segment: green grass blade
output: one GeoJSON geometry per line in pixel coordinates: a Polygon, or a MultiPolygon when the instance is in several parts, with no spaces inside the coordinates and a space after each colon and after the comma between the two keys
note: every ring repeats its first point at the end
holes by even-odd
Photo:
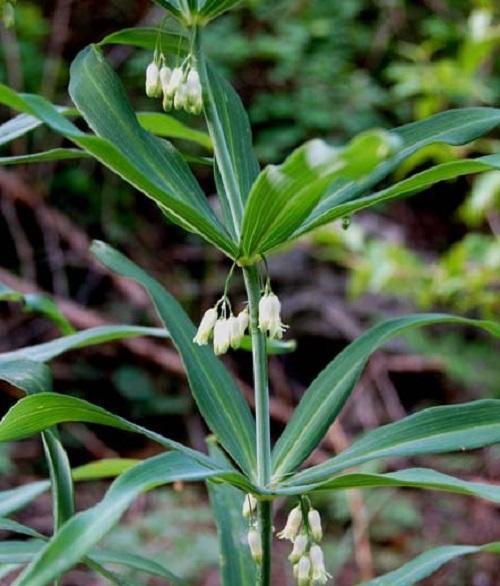
{"type": "Polygon", "coordinates": [[[134,280],[145,287],[152,299],[160,316],[183,360],[192,391],[201,413],[210,428],[230,455],[249,476],[255,471],[255,424],[249,408],[241,392],[222,363],[214,354],[211,348],[197,346],[192,342],[196,329],[176,299],[157,282],[124,256],[109,246],[101,242],[94,242],[92,249],[97,258],[111,270],[123,276],[134,280]]]}
{"type": "Polygon", "coordinates": [[[351,393],[370,355],[391,338],[411,329],[436,324],[456,324],[476,327],[483,329],[500,338],[500,326],[492,322],[480,320],[474,320],[443,314],[417,314],[389,320],[375,326],[345,348],[319,375],[307,390],[288,425],[273,450],[274,474],[278,480],[295,470],[308,456],[319,443],[329,427],[340,412],[351,393]]]}

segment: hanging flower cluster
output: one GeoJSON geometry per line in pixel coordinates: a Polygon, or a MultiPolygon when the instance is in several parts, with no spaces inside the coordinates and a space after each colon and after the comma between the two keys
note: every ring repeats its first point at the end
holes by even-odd
{"type": "Polygon", "coordinates": [[[146,70],[146,81],[145,88],[147,96],[151,98],[163,98],[163,109],[167,112],[175,108],[175,110],[182,110],[198,116],[203,110],[203,92],[198,71],[192,64],[193,59],[190,55],[183,65],[171,69],[165,62],[165,56],[155,53],[154,59],[148,66],[146,70]]]}
{"type": "Polygon", "coordinates": [[[247,330],[249,323],[249,316],[247,308],[243,309],[237,316],[233,315],[230,304],[225,296],[215,304],[215,306],[205,312],[193,341],[200,346],[207,345],[212,338],[214,351],[217,355],[225,354],[230,348],[236,349],[240,347],[241,341],[247,330]]]}
{"type": "Polygon", "coordinates": [[[285,528],[278,534],[278,538],[290,540],[293,544],[293,548],[288,560],[293,564],[293,572],[299,586],[312,586],[326,583],[331,576],[327,573],[325,568],[323,552],[319,544],[322,540],[323,534],[319,512],[306,503],[302,503],[290,511],[285,528]],[[304,513],[308,507],[308,514],[304,513]]]}
{"type": "MultiPolygon", "coordinates": [[[[234,316],[227,294],[229,283],[234,269],[234,265],[228,276],[223,296],[218,301],[215,306],[206,311],[202,318],[193,341],[200,346],[207,345],[213,340],[214,352],[218,355],[226,353],[230,348],[235,349],[239,348],[243,337],[249,328],[250,320],[248,308],[244,308],[238,315],[234,316]]],[[[272,339],[281,339],[287,328],[281,321],[281,304],[277,296],[272,292],[268,278],[258,305],[258,327],[261,332],[267,335],[272,339]]]]}

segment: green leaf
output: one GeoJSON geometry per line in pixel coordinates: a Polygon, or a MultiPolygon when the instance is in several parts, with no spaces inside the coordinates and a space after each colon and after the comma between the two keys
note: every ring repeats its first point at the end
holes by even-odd
{"type": "MultiPolygon", "coordinates": [[[[15,403],[0,421],[0,442],[6,442],[15,441],[26,438],[43,431],[55,425],[66,422],[82,422],[108,426],[134,433],[138,433],[169,449],[176,450],[208,467],[214,467],[212,460],[203,454],[138,425],[128,421],[84,400],[55,393],[40,393],[23,398],[15,403]]],[[[242,475],[235,473],[232,478],[238,484],[249,486],[242,475]]]]}
{"type": "Polygon", "coordinates": [[[48,490],[50,486],[50,482],[46,480],[31,483],[12,489],[0,492],[0,516],[6,516],[24,507],[48,490]]]}
{"type": "MultiPolygon", "coordinates": [[[[8,515],[22,508],[34,500],[50,488],[50,481],[46,480],[42,480],[24,485],[16,488],[0,492],[0,517],[8,515]]],[[[139,462],[138,460],[119,459],[105,459],[94,462],[75,468],[72,472],[72,477],[75,482],[82,481],[97,480],[111,477],[115,477],[126,471],[139,462]]]]}
{"type": "Polygon", "coordinates": [[[398,421],[381,427],[367,434],[347,449],[335,457],[321,464],[294,475],[294,483],[309,483],[320,482],[337,472],[366,462],[388,457],[406,457],[418,455],[443,453],[469,450],[487,446],[500,442],[500,400],[483,400],[450,406],[440,406],[427,409],[398,421]]]}
{"type": "Polygon", "coordinates": [[[474,320],[443,314],[416,314],[393,319],[378,324],[349,345],[318,375],[304,395],[293,416],[275,446],[273,452],[274,474],[276,478],[280,479],[297,468],[317,446],[329,427],[340,412],[351,393],[370,355],[391,338],[413,328],[437,324],[459,324],[481,328],[500,338],[500,325],[488,321],[474,320]]]}
{"type": "Polygon", "coordinates": [[[149,132],[157,136],[180,139],[190,141],[196,143],[210,151],[212,150],[212,142],[210,136],[205,132],[193,129],[172,116],[166,114],[153,112],[141,112],[136,114],[139,122],[142,127],[149,132]]]}
{"type": "Polygon", "coordinates": [[[50,369],[45,365],[35,361],[22,359],[16,360],[6,360],[0,354],[0,380],[4,381],[30,394],[52,391],[52,375],[50,369]]]}
{"type": "Polygon", "coordinates": [[[441,546],[428,551],[396,570],[378,578],[365,582],[361,586],[411,586],[424,579],[432,574],[450,561],[462,556],[481,552],[500,553],[500,542],[479,546],[453,545],[441,546]]]}
{"type": "Polygon", "coordinates": [[[140,185],[133,181],[131,182],[154,199],[171,220],[200,234],[229,254],[234,253],[234,244],[230,241],[227,233],[215,215],[198,183],[179,153],[170,143],[153,136],[142,129],[130,104],[124,88],[115,72],[96,48],[91,46],[81,52],[71,66],[70,95],[87,122],[97,135],[111,143],[134,168],[134,175],[140,178],[140,185]]]}
{"type": "Polygon", "coordinates": [[[373,171],[380,161],[388,157],[393,148],[391,135],[381,131],[370,131],[357,137],[343,149],[332,147],[320,140],[313,140],[295,150],[281,166],[271,165],[265,168],[253,185],[244,213],[241,243],[243,255],[250,258],[258,254],[263,254],[285,242],[301,225],[311,213],[332,183],[352,184],[373,171]]]}
{"type": "Polygon", "coordinates": [[[88,158],[90,155],[84,151],[78,149],[62,148],[56,148],[49,150],[33,154],[13,156],[0,157],[0,165],[6,166],[20,164],[26,164],[57,161],[64,160],[71,160],[84,158],[88,158]]]}
{"type": "Polygon", "coordinates": [[[136,326],[120,325],[110,325],[108,326],[99,326],[85,330],[44,343],[23,348],[9,352],[0,355],[0,375],[3,361],[26,360],[40,362],[47,362],[64,353],[73,350],[124,339],[132,338],[142,336],[149,336],[161,338],[168,338],[168,332],[161,328],[152,328],[136,326]]]}
{"type": "Polygon", "coordinates": [[[217,476],[223,477],[227,470],[209,468],[183,454],[167,453],[147,460],[131,469],[116,480],[111,486],[102,500],[95,506],[73,517],[49,542],[15,582],[15,586],[44,586],[72,567],[85,557],[119,520],[132,501],[139,495],[162,485],[178,481],[198,481],[217,476]]]}
{"type": "Polygon", "coordinates": [[[188,48],[188,40],[185,36],[171,33],[159,28],[147,27],[138,27],[136,28],[129,28],[114,32],[107,36],[98,43],[99,46],[112,45],[125,45],[154,51],[158,43],[164,53],[177,54],[185,54],[188,48]]]}
{"type": "Polygon", "coordinates": [[[17,541],[13,540],[11,541],[4,541],[0,543],[0,563],[5,564],[21,564],[29,562],[40,550],[43,541],[41,540],[17,541]]]}
{"type": "MultiPolygon", "coordinates": [[[[142,556],[128,552],[119,552],[107,550],[94,550],[87,559],[98,564],[109,564],[126,566],[138,571],[144,572],[164,578],[175,584],[183,582],[180,579],[161,564],[142,556]]],[[[6,531],[23,535],[34,538],[37,540],[37,547],[31,543],[30,548],[32,552],[31,558],[25,561],[29,561],[42,550],[43,545],[40,540],[47,541],[47,537],[26,526],[9,519],[4,519],[0,518],[0,529],[6,531]]],[[[27,557],[25,550],[22,554],[27,557]]],[[[88,564],[92,567],[93,564],[88,564]]]]}
{"type": "MultiPolygon", "coordinates": [[[[267,355],[280,355],[292,353],[297,350],[297,342],[294,340],[277,340],[267,338],[266,343],[267,355]]],[[[241,339],[240,349],[248,352],[252,352],[252,341],[251,336],[246,335],[241,339]]]]}
{"type": "Polygon", "coordinates": [[[441,164],[416,174],[385,189],[368,196],[358,198],[353,201],[335,206],[326,214],[321,216],[321,224],[339,218],[384,202],[407,197],[422,191],[439,182],[453,179],[465,175],[500,169],[500,155],[490,155],[472,160],[459,160],[441,164]]]}
{"type": "MultiPolygon", "coordinates": [[[[40,120],[35,117],[28,114],[21,114],[0,125],[0,146],[8,143],[38,128],[41,124],[40,120]]],[[[65,107],[57,107],[58,111],[63,115],[67,115],[73,112],[72,109],[65,107]]]]}
{"type": "Polygon", "coordinates": [[[373,187],[392,172],[406,159],[421,149],[431,144],[442,143],[455,146],[463,145],[485,134],[500,124],[500,109],[478,107],[480,108],[465,108],[452,110],[435,115],[423,120],[397,128],[391,132],[396,140],[400,141],[400,147],[394,156],[383,163],[365,180],[355,185],[333,185],[329,192],[322,200],[300,229],[295,232],[294,238],[304,234],[321,225],[330,221],[332,208],[361,197],[372,191],[373,187]]]}
{"type": "Polygon", "coordinates": [[[430,469],[420,468],[412,468],[390,473],[381,474],[369,473],[355,473],[332,477],[328,479],[310,484],[301,484],[294,478],[278,487],[277,491],[281,494],[288,489],[288,494],[304,494],[310,492],[322,492],[336,490],[345,490],[353,488],[371,488],[400,487],[426,489],[442,491],[471,496],[479,497],[496,503],[500,502],[500,486],[482,483],[466,481],[430,469]]]}
{"type": "Polygon", "coordinates": [[[216,18],[225,12],[241,4],[241,0],[199,0],[199,14],[207,21],[216,18]]]}
{"type": "Polygon", "coordinates": [[[69,334],[75,331],[73,327],[51,298],[45,295],[34,293],[26,294],[14,290],[0,283],[0,301],[12,301],[24,303],[24,310],[28,312],[40,314],[50,320],[65,334],[69,334]]]}
{"type": "Polygon", "coordinates": [[[202,49],[198,46],[196,51],[200,78],[204,92],[205,115],[210,135],[214,146],[217,168],[223,188],[219,190],[219,196],[223,202],[222,206],[226,213],[226,225],[232,226],[232,233],[239,237],[244,206],[253,183],[259,172],[259,165],[253,150],[251,129],[247,114],[238,95],[229,83],[212,67],[207,64],[202,49]]]}
{"type": "MultiPolygon", "coordinates": [[[[247,520],[242,516],[242,509],[245,496],[241,491],[228,485],[208,481],[207,485],[212,509],[218,530],[220,553],[219,558],[223,586],[254,586],[256,582],[256,566],[251,556],[250,550],[246,542],[246,537],[249,529],[247,520]]],[[[214,438],[209,438],[209,454],[214,460],[225,464],[226,460],[224,455],[218,447],[214,438]]]]}
{"type": "Polygon", "coordinates": [[[255,470],[255,434],[254,421],[249,408],[241,392],[222,363],[214,354],[212,348],[196,346],[193,341],[196,329],[180,305],[172,295],[127,258],[109,246],[101,242],[93,242],[92,250],[98,259],[107,267],[122,276],[135,280],[147,290],[155,305],[159,315],[166,327],[183,360],[192,391],[203,418],[236,463],[250,476],[255,470]]]}

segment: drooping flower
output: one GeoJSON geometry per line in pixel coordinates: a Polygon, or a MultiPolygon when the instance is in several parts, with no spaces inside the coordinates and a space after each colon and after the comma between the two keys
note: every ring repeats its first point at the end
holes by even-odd
{"type": "Polygon", "coordinates": [[[259,329],[263,332],[268,334],[270,338],[281,339],[286,328],[286,327],[281,321],[281,304],[277,296],[271,292],[267,292],[261,298],[259,304],[259,329]]]}
{"type": "Polygon", "coordinates": [[[176,67],[172,72],[168,84],[163,88],[165,95],[171,97],[172,99],[183,82],[184,74],[182,68],[176,67]]]}
{"type": "Polygon", "coordinates": [[[326,584],[331,576],[328,573],[325,568],[323,552],[320,546],[316,545],[313,545],[310,550],[309,554],[311,563],[312,579],[314,583],[322,584],[326,584]]]}
{"type": "Polygon", "coordinates": [[[187,97],[187,102],[190,112],[194,114],[200,114],[203,107],[203,93],[199,75],[196,69],[191,69],[188,74],[186,83],[187,97]]]}
{"type": "Polygon", "coordinates": [[[301,508],[302,507],[298,506],[291,510],[288,516],[286,524],[284,528],[277,536],[281,539],[286,539],[292,541],[294,541],[298,534],[302,523],[302,513],[301,508]]]}
{"type": "Polygon", "coordinates": [[[214,327],[214,350],[215,354],[220,355],[226,353],[229,348],[231,341],[231,335],[230,324],[229,319],[222,318],[217,320],[214,327]]]}
{"type": "Polygon", "coordinates": [[[199,325],[197,333],[193,340],[197,344],[201,346],[203,345],[207,345],[211,336],[218,318],[218,313],[216,308],[211,308],[205,312],[199,325]]]}
{"type": "Polygon", "coordinates": [[[249,492],[245,497],[243,505],[242,513],[244,518],[248,519],[252,518],[256,511],[258,502],[254,495],[249,492]]]}
{"type": "Polygon", "coordinates": [[[153,60],[148,66],[146,70],[146,82],[145,87],[146,95],[151,98],[157,98],[161,96],[162,88],[160,77],[160,70],[157,63],[153,60]]]}
{"type": "Polygon", "coordinates": [[[186,108],[188,104],[187,101],[187,91],[185,83],[181,83],[177,89],[174,96],[174,106],[175,110],[181,110],[186,108]]]}
{"type": "Polygon", "coordinates": [[[322,541],[323,534],[320,515],[318,511],[312,508],[308,511],[308,521],[312,537],[314,541],[318,543],[322,541]]]}
{"type": "Polygon", "coordinates": [[[310,586],[311,578],[311,563],[310,559],[308,555],[304,555],[298,562],[297,574],[298,586],[310,586]]]}
{"type": "Polygon", "coordinates": [[[306,552],[309,541],[307,534],[300,534],[295,538],[293,549],[291,553],[288,558],[292,564],[296,564],[303,557],[306,552]]]}
{"type": "Polygon", "coordinates": [[[240,347],[242,337],[240,324],[238,318],[232,315],[231,315],[229,319],[230,337],[230,344],[233,349],[236,349],[240,347]]]}
{"type": "Polygon", "coordinates": [[[249,325],[249,315],[248,308],[246,308],[240,312],[237,317],[238,323],[240,328],[240,332],[241,336],[244,336],[249,325]]]}
{"type": "Polygon", "coordinates": [[[262,543],[260,534],[256,529],[252,527],[249,531],[247,537],[252,557],[257,564],[262,564],[262,559],[263,554],[262,543]]]}

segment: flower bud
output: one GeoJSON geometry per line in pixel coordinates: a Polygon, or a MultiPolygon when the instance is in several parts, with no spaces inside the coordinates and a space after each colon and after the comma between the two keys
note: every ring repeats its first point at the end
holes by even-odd
{"type": "Polygon", "coordinates": [[[322,540],[323,534],[320,515],[318,511],[314,509],[310,509],[308,516],[308,521],[312,536],[314,540],[319,543],[322,540]]]}
{"type": "Polygon", "coordinates": [[[281,539],[287,539],[291,541],[294,541],[298,534],[300,527],[302,523],[302,513],[301,508],[302,507],[298,506],[291,510],[288,516],[286,524],[284,528],[277,536],[281,539]]]}
{"type": "Polygon", "coordinates": [[[307,534],[301,534],[296,537],[294,542],[294,546],[292,551],[288,558],[292,564],[296,564],[303,557],[306,552],[309,541],[307,534]]]}
{"type": "Polygon", "coordinates": [[[244,336],[247,329],[249,325],[249,317],[248,308],[246,308],[240,312],[237,317],[238,323],[239,323],[240,331],[241,336],[244,336]]]}
{"type": "Polygon", "coordinates": [[[262,558],[263,554],[261,538],[260,534],[255,528],[251,528],[248,533],[248,542],[253,560],[258,564],[262,564],[262,558]]]}
{"type": "Polygon", "coordinates": [[[196,335],[193,341],[200,346],[207,345],[213,330],[218,318],[218,313],[215,308],[211,308],[205,312],[201,321],[196,335]]]}
{"type": "Polygon", "coordinates": [[[183,72],[182,68],[178,67],[173,70],[168,83],[163,89],[166,95],[170,97],[174,96],[181,85],[183,81],[183,72]]]}
{"type": "Polygon", "coordinates": [[[326,584],[330,576],[325,569],[323,553],[321,547],[317,545],[313,545],[310,550],[309,554],[311,563],[312,576],[312,580],[316,583],[321,584],[326,584]]]}
{"type": "Polygon", "coordinates": [[[249,519],[256,513],[257,505],[257,500],[254,495],[250,494],[245,495],[242,512],[244,518],[249,519]]]}
{"type": "Polygon", "coordinates": [[[235,349],[239,348],[241,341],[241,334],[240,325],[237,317],[231,316],[228,321],[229,321],[230,337],[230,343],[232,348],[235,349]]]}
{"type": "Polygon", "coordinates": [[[157,98],[161,96],[162,87],[161,86],[160,75],[160,71],[155,61],[152,61],[148,66],[146,70],[146,83],[145,87],[146,95],[151,98],[157,98]]]}
{"type": "Polygon", "coordinates": [[[214,338],[214,350],[215,354],[220,355],[226,353],[229,348],[231,340],[230,324],[228,319],[220,319],[215,323],[213,336],[214,338]]]}
{"type": "Polygon", "coordinates": [[[298,565],[297,574],[298,586],[309,586],[311,579],[311,562],[309,556],[305,555],[299,560],[298,565]]]}

